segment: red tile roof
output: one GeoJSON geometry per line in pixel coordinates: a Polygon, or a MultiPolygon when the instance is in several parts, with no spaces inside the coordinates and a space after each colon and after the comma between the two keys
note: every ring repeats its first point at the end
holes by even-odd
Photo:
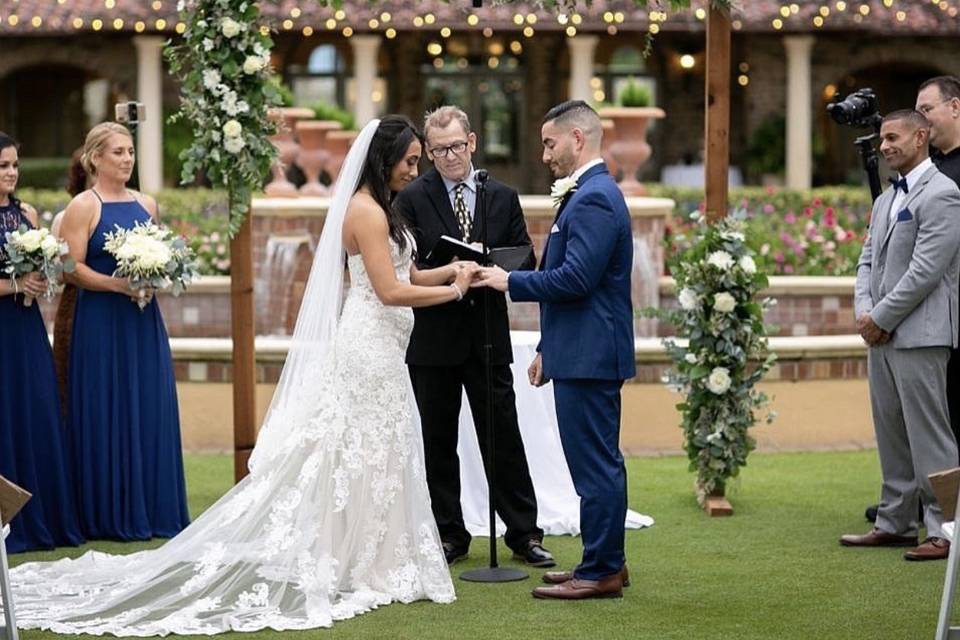
{"type": "MultiPolygon", "coordinates": [[[[467,0],[418,0],[344,1],[343,18],[338,20],[335,9],[321,6],[316,0],[275,0],[260,2],[266,19],[280,31],[311,28],[317,31],[327,30],[329,19],[335,31],[350,26],[356,32],[381,32],[391,27],[400,31],[421,29],[435,31],[447,26],[457,31],[490,28],[500,31],[520,31],[517,21],[538,31],[559,31],[574,25],[580,32],[603,32],[612,27],[622,31],[647,31],[651,23],[650,12],[629,0],[595,0],[588,6],[580,1],[578,14],[566,16],[565,23],[553,12],[525,2],[505,4],[484,0],[483,9],[474,9],[467,0]],[[466,19],[474,14],[480,19],[472,27],[466,19]],[[422,26],[414,25],[417,18],[423,20],[422,26]],[[371,27],[373,18],[379,22],[371,27]]],[[[733,14],[734,30],[752,32],[803,32],[855,30],[879,34],[960,35],[960,0],[941,0],[938,5],[928,0],[828,0],[816,1],[740,0],[733,14]],[[865,16],[861,12],[861,7],[869,8],[865,16]],[[780,15],[785,6],[787,16],[780,15]],[[819,16],[821,25],[814,22],[819,16]]],[[[177,23],[176,0],[0,0],[0,35],[46,35],[87,31],[118,32],[175,33],[177,23]]],[[[667,15],[665,22],[656,20],[663,31],[703,31],[704,23],[693,10],[667,15]]],[[[707,0],[693,0],[694,9],[704,7],[707,0]]]]}

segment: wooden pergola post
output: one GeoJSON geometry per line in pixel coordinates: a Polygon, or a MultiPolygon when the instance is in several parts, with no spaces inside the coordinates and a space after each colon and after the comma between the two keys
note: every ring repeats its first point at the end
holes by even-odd
{"type": "MultiPolygon", "coordinates": [[[[728,10],[716,8],[711,4],[707,27],[707,39],[705,103],[705,208],[708,222],[712,224],[726,216],[728,207],[729,137],[731,76],[730,67],[731,19],[728,10]]],[[[733,511],[731,504],[723,495],[705,496],[703,507],[710,516],[732,515],[733,511]]]]}
{"type": "Polygon", "coordinates": [[[710,224],[727,215],[728,206],[729,139],[731,79],[730,64],[731,32],[731,18],[728,10],[714,7],[711,3],[707,25],[706,46],[705,129],[705,171],[706,215],[710,224]]]}
{"type": "Polygon", "coordinates": [[[248,473],[247,462],[256,440],[256,411],[255,402],[256,380],[254,339],[255,335],[255,323],[253,294],[252,225],[252,211],[250,211],[238,232],[231,241],[231,326],[232,344],[234,443],[234,460],[235,482],[240,482],[248,473]]]}

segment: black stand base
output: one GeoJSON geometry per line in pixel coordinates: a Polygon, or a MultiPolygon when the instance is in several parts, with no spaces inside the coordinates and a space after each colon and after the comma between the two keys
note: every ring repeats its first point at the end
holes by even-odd
{"type": "Polygon", "coordinates": [[[472,582],[494,583],[518,581],[529,578],[529,574],[523,571],[517,569],[500,567],[486,567],[465,572],[460,575],[460,579],[472,582]]]}

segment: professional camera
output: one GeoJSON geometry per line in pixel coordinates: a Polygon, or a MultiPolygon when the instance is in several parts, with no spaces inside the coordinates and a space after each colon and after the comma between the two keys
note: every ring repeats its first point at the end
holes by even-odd
{"type": "Polygon", "coordinates": [[[841,101],[832,103],[827,106],[827,111],[835,122],[839,124],[857,127],[870,127],[878,129],[882,118],[879,113],[879,105],[877,97],[873,90],[869,88],[864,88],[850,94],[841,101]]]}

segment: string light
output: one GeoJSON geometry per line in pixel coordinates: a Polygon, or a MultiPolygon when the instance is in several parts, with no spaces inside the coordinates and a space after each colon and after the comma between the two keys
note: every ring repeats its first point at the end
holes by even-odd
{"type": "Polygon", "coordinates": [[[378,28],[380,24],[378,20],[375,18],[373,18],[369,20],[368,25],[370,29],[374,30],[378,28]]]}
{"type": "Polygon", "coordinates": [[[348,38],[352,36],[354,32],[352,28],[353,27],[346,26],[342,31],[343,36],[348,38]]]}
{"type": "Polygon", "coordinates": [[[312,27],[308,25],[303,27],[302,32],[302,33],[305,37],[309,37],[313,35],[314,31],[313,27],[312,27]]]}
{"type": "Polygon", "coordinates": [[[530,38],[535,34],[534,30],[531,26],[526,26],[523,30],[522,32],[525,37],[530,38]]]}
{"type": "Polygon", "coordinates": [[[145,30],[146,26],[146,24],[142,21],[137,21],[134,26],[134,28],[137,33],[141,33],[145,30]]]}
{"type": "Polygon", "coordinates": [[[326,20],[325,25],[328,30],[332,30],[336,28],[337,24],[337,22],[334,18],[330,18],[326,20]]]}
{"type": "Polygon", "coordinates": [[[566,27],[565,32],[568,37],[573,37],[576,35],[577,31],[576,27],[575,27],[571,25],[571,26],[566,27]]]}
{"type": "Polygon", "coordinates": [[[381,22],[385,23],[389,23],[391,21],[392,17],[390,13],[388,12],[384,12],[380,14],[380,18],[381,22]]]}
{"type": "Polygon", "coordinates": [[[124,25],[124,21],[121,18],[117,18],[113,21],[112,25],[114,29],[118,31],[122,29],[124,25]]]}
{"type": "Polygon", "coordinates": [[[299,18],[301,14],[301,10],[299,7],[295,7],[290,10],[290,14],[292,18],[299,18]]]}
{"type": "Polygon", "coordinates": [[[390,39],[394,39],[397,35],[397,30],[391,27],[386,30],[385,33],[386,38],[390,39]]]}
{"type": "Polygon", "coordinates": [[[35,28],[39,28],[42,24],[42,18],[38,16],[34,16],[31,20],[31,25],[35,28]]]}
{"type": "Polygon", "coordinates": [[[341,21],[345,19],[346,17],[346,13],[341,9],[335,12],[334,16],[337,21],[341,21]]]}
{"type": "Polygon", "coordinates": [[[476,26],[479,22],[479,20],[478,16],[472,14],[467,17],[467,21],[468,25],[472,26],[476,26]]]}
{"type": "Polygon", "coordinates": [[[102,29],[103,25],[103,24],[102,20],[98,19],[94,19],[91,23],[91,27],[94,31],[98,31],[102,29]]]}

